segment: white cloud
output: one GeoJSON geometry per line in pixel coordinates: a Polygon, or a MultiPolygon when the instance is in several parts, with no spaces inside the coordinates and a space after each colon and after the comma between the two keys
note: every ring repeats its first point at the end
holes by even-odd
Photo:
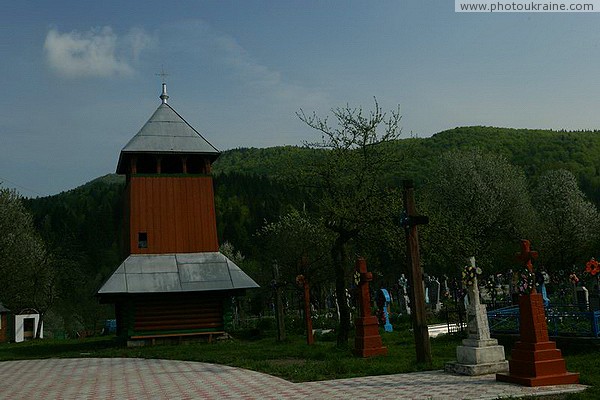
{"type": "Polygon", "coordinates": [[[46,37],[44,48],[48,63],[54,70],[64,76],[71,77],[105,77],[130,75],[134,71],[131,62],[136,60],[142,50],[151,46],[153,42],[152,38],[139,28],[134,28],[121,40],[110,27],[92,29],[87,32],[82,33],[75,31],[67,33],[61,33],[55,28],[50,29],[46,37]]]}
{"type": "Polygon", "coordinates": [[[155,37],[150,36],[141,28],[136,27],[131,29],[125,37],[125,41],[131,49],[131,53],[134,61],[137,61],[141,52],[147,48],[151,48],[155,46],[157,41],[155,37]]]}
{"type": "Polygon", "coordinates": [[[244,47],[237,38],[229,34],[217,30],[203,20],[196,20],[180,21],[161,27],[161,42],[168,42],[169,50],[175,51],[177,56],[184,55],[189,58],[186,62],[190,64],[198,63],[201,57],[205,63],[211,63],[219,69],[221,79],[226,79],[235,86],[241,86],[253,92],[257,96],[249,96],[251,102],[255,104],[259,101],[280,107],[286,107],[294,111],[301,107],[313,105],[318,108],[329,103],[329,94],[319,88],[310,87],[291,81],[284,71],[279,71],[259,60],[244,47]],[[198,61],[191,58],[196,56],[198,61]]]}

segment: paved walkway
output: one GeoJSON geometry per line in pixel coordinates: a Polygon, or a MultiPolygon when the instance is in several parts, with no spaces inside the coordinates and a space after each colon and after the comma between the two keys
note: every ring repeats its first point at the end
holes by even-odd
{"type": "Polygon", "coordinates": [[[585,390],[583,385],[552,386],[531,388],[496,382],[493,375],[478,377],[467,377],[448,374],[438,371],[302,383],[292,383],[279,378],[248,370],[213,364],[168,360],[127,359],[121,358],[85,358],[81,359],[61,359],[27,360],[0,362],[0,399],[153,399],[366,399],[494,399],[503,397],[552,394],[585,390]]]}

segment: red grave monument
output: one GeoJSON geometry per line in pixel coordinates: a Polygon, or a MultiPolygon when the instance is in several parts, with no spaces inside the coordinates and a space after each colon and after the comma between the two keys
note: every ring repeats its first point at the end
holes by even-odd
{"type": "MultiPolygon", "coordinates": [[[[536,292],[534,284],[531,294],[523,294],[519,296],[520,326],[520,339],[513,348],[509,362],[509,372],[496,374],[496,380],[528,386],[540,386],[570,384],[575,384],[579,382],[579,373],[573,373],[567,372],[565,363],[560,350],[556,348],[556,343],[549,340],[548,331],[542,295],[536,292]]],[[[529,271],[533,272],[532,260],[537,258],[537,252],[530,249],[530,241],[521,239],[521,252],[516,256],[526,266],[529,271]]]]}
{"type": "Polygon", "coordinates": [[[314,344],[314,337],[313,333],[312,324],[310,304],[310,289],[309,284],[306,278],[302,275],[298,275],[296,278],[296,281],[300,287],[301,286],[303,290],[305,322],[306,329],[307,333],[307,344],[310,345],[314,344]]]}
{"type": "Polygon", "coordinates": [[[364,258],[357,258],[355,270],[359,278],[358,287],[359,313],[359,317],[355,319],[355,324],[356,330],[354,354],[361,357],[368,357],[387,354],[387,348],[383,346],[381,336],[379,332],[378,320],[376,316],[371,315],[371,304],[369,290],[369,282],[372,281],[372,273],[367,271],[366,262],[364,258]]]}

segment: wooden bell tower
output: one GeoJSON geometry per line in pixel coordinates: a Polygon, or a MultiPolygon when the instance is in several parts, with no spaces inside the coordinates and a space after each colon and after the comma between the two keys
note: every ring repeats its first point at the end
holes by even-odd
{"type": "Polygon", "coordinates": [[[117,173],[126,175],[126,248],[129,254],[148,254],[214,252],[218,251],[213,186],[211,174],[211,163],[220,155],[219,151],[206,140],[173,109],[167,103],[166,85],[163,83],[162,103],[146,124],[122,150],[117,168],[117,173]]]}
{"type": "Polygon", "coordinates": [[[259,286],[219,250],[217,235],[211,164],[219,157],[219,151],[181,117],[167,102],[168,98],[166,86],[163,82],[160,106],[140,130],[123,148],[118,161],[117,173],[126,175],[125,206],[126,258],[97,292],[102,302],[115,304],[118,334],[130,341],[154,341],[159,339],[221,334],[227,329],[232,296],[241,295],[247,289],[259,286]]]}

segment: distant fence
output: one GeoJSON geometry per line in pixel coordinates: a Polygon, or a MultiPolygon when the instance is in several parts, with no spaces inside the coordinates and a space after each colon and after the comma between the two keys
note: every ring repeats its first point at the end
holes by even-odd
{"type": "MultiPolygon", "coordinates": [[[[559,306],[546,308],[546,318],[548,327],[549,335],[555,337],[589,337],[598,338],[600,333],[600,311],[581,311],[578,306],[559,306]]],[[[490,330],[492,334],[519,334],[519,310],[518,306],[512,306],[489,311],[487,312],[490,330]]]]}
{"type": "Polygon", "coordinates": [[[459,302],[449,305],[445,304],[442,308],[441,313],[447,324],[448,333],[453,333],[462,332],[466,328],[467,320],[466,312],[463,304],[459,302]]]}

